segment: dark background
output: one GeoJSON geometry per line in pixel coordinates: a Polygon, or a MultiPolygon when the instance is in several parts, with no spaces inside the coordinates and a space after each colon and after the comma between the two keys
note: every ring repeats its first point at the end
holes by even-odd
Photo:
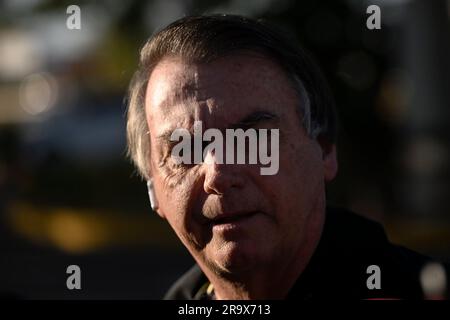
{"type": "Polygon", "coordinates": [[[104,1],[8,1],[0,3],[0,292],[11,297],[38,299],[159,299],[168,287],[193,261],[165,222],[151,212],[144,183],[133,173],[134,169],[125,157],[125,106],[123,102],[129,81],[138,61],[138,50],[154,31],[181,16],[197,13],[234,13],[266,19],[292,33],[315,56],[329,81],[336,99],[340,121],[340,134],[338,143],[339,175],[327,190],[330,203],[347,207],[383,223],[392,241],[445,261],[450,259],[450,97],[449,2],[436,0],[321,1],[257,0],[208,1],[204,0],[104,1]],[[66,267],[72,264],[80,265],[82,273],[82,290],[66,290],[66,267]],[[366,9],[371,3],[381,7],[381,30],[368,30],[366,9]],[[81,7],[81,30],[68,30],[66,9],[72,3],[81,7]]]}

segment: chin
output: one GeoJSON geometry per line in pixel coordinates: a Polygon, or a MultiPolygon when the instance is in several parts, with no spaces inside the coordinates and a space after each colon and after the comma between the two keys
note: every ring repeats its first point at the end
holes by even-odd
{"type": "Polygon", "coordinates": [[[240,274],[255,270],[255,266],[261,265],[262,259],[260,252],[262,247],[257,247],[255,244],[238,242],[227,242],[212,252],[212,256],[210,260],[218,271],[225,274],[240,274]]]}

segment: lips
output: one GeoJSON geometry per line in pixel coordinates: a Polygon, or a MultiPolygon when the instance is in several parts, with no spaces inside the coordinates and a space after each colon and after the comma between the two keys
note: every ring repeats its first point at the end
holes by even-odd
{"type": "Polygon", "coordinates": [[[216,225],[233,223],[245,218],[248,218],[258,213],[257,211],[251,211],[247,212],[229,213],[221,214],[212,219],[212,224],[216,225]]]}

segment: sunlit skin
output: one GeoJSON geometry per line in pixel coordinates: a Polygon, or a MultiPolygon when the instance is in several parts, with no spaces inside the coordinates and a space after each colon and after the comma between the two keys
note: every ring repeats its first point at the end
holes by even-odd
{"type": "MultiPolygon", "coordinates": [[[[216,297],[220,299],[279,299],[284,298],[307,264],[319,241],[323,227],[325,207],[325,183],[335,177],[337,170],[335,149],[333,145],[324,148],[314,139],[309,138],[301,124],[298,108],[299,98],[286,74],[276,63],[259,54],[242,53],[223,57],[209,63],[189,63],[178,57],[168,57],[159,62],[149,76],[145,105],[151,143],[151,173],[159,206],[157,213],[169,223],[214,286],[216,297]],[[260,175],[260,165],[203,163],[192,165],[176,165],[170,154],[171,143],[167,134],[179,127],[191,130],[195,120],[203,122],[203,130],[210,128],[226,129],[240,127],[279,129],[279,172],[275,175],[260,175]],[[234,215],[228,223],[213,219],[223,215],[234,215]],[[271,116],[259,118],[254,114],[266,114],[271,116]]],[[[208,157],[214,158],[214,154],[209,153],[208,157]]]]}

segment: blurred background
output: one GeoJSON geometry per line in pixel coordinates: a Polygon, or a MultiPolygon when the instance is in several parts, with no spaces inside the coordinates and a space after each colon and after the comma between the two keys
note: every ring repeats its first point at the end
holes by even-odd
{"type": "Polygon", "coordinates": [[[139,49],[153,32],[175,19],[188,14],[209,13],[233,13],[266,19],[293,34],[315,56],[329,81],[336,99],[340,121],[338,148],[340,170],[337,179],[328,188],[329,203],[347,207],[383,223],[392,241],[448,262],[450,258],[450,44],[450,1],[438,0],[327,0],[323,1],[265,0],[227,0],[79,1],[5,0],[0,3],[0,293],[7,296],[30,299],[159,299],[178,276],[190,267],[193,261],[165,222],[151,212],[145,185],[134,173],[134,169],[125,157],[125,110],[124,99],[129,81],[137,65],[139,49]],[[66,267],[72,264],[80,265],[82,273],[82,290],[66,290],[66,267]],[[81,8],[81,30],[68,30],[66,7],[75,3],[81,8]],[[381,7],[381,30],[368,30],[366,9],[371,3],[381,7]]]}

